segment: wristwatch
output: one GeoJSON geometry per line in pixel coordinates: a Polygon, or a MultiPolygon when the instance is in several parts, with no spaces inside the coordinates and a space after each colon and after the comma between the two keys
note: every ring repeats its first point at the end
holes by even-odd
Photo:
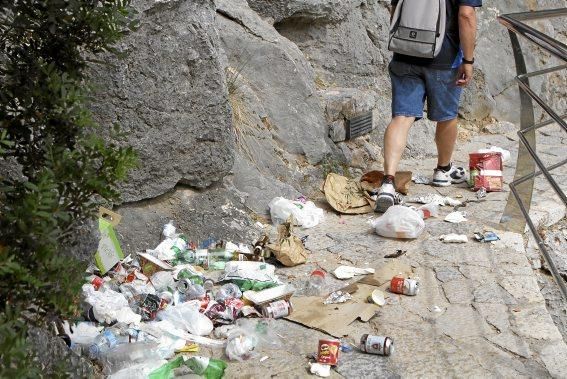
{"type": "Polygon", "coordinates": [[[464,58],[462,60],[463,64],[468,64],[473,65],[475,61],[474,57],[472,60],[468,60],[464,58]]]}

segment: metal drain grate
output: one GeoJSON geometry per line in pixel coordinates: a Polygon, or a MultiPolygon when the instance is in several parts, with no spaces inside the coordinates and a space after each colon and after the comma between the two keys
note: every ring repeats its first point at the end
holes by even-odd
{"type": "Polygon", "coordinates": [[[373,112],[369,112],[365,113],[347,120],[346,125],[346,140],[350,140],[363,135],[369,133],[373,130],[373,112]]]}

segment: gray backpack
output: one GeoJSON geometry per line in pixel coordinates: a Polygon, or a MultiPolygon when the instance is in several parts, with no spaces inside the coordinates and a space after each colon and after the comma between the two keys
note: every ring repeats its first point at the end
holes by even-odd
{"type": "Polygon", "coordinates": [[[397,6],[391,23],[390,32],[389,50],[400,54],[425,58],[433,58],[437,56],[441,50],[445,34],[447,14],[445,0],[400,0],[397,6]]]}

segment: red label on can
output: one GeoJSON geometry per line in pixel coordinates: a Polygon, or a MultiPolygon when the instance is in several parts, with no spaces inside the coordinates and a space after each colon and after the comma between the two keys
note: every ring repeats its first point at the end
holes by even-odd
{"type": "Polygon", "coordinates": [[[94,276],[91,281],[91,283],[94,287],[96,291],[97,290],[103,285],[104,281],[103,279],[97,276],[94,276]]]}
{"type": "Polygon", "coordinates": [[[339,356],[340,348],[340,340],[331,340],[323,339],[319,340],[318,355],[318,362],[322,364],[337,365],[339,356]]]}
{"type": "Polygon", "coordinates": [[[405,279],[401,277],[395,277],[391,279],[390,291],[394,293],[403,294],[404,292],[404,285],[405,279]]]}

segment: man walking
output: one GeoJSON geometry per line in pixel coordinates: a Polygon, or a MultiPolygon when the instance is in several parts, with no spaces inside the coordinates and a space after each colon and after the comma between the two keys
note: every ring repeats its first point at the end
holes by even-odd
{"type": "MultiPolygon", "coordinates": [[[[445,33],[440,51],[433,57],[413,56],[396,53],[389,67],[392,86],[392,120],[387,128],[384,139],[384,170],[385,176],[377,198],[376,211],[384,212],[391,206],[400,202],[400,198],[395,189],[394,177],[406,145],[409,130],[413,123],[423,117],[423,106],[427,100],[427,117],[431,120],[437,122],[435,140],[438,152],[438,164],[434,171],[432,183],[436,186],[445,186],[466,181],[465,169],[453,166],[452,157],[457,137],[457,120],[459,104],[462,88],[472,81],[476,35],[476,7],[482,6],[482,0],[446,0],[445,33]]],[[[411,30],[400,38],[402,42],[417,38],[419,31],[415,32],[411,30]]],[[[406,5],[405,9],[398,9],[397,12],[412,12],[411,8],[406,5]]],[[[393,14],[400,0],[392,0],[393,14]]],[[[421,12],[410,16],[419,19],[421,12]]]]}

